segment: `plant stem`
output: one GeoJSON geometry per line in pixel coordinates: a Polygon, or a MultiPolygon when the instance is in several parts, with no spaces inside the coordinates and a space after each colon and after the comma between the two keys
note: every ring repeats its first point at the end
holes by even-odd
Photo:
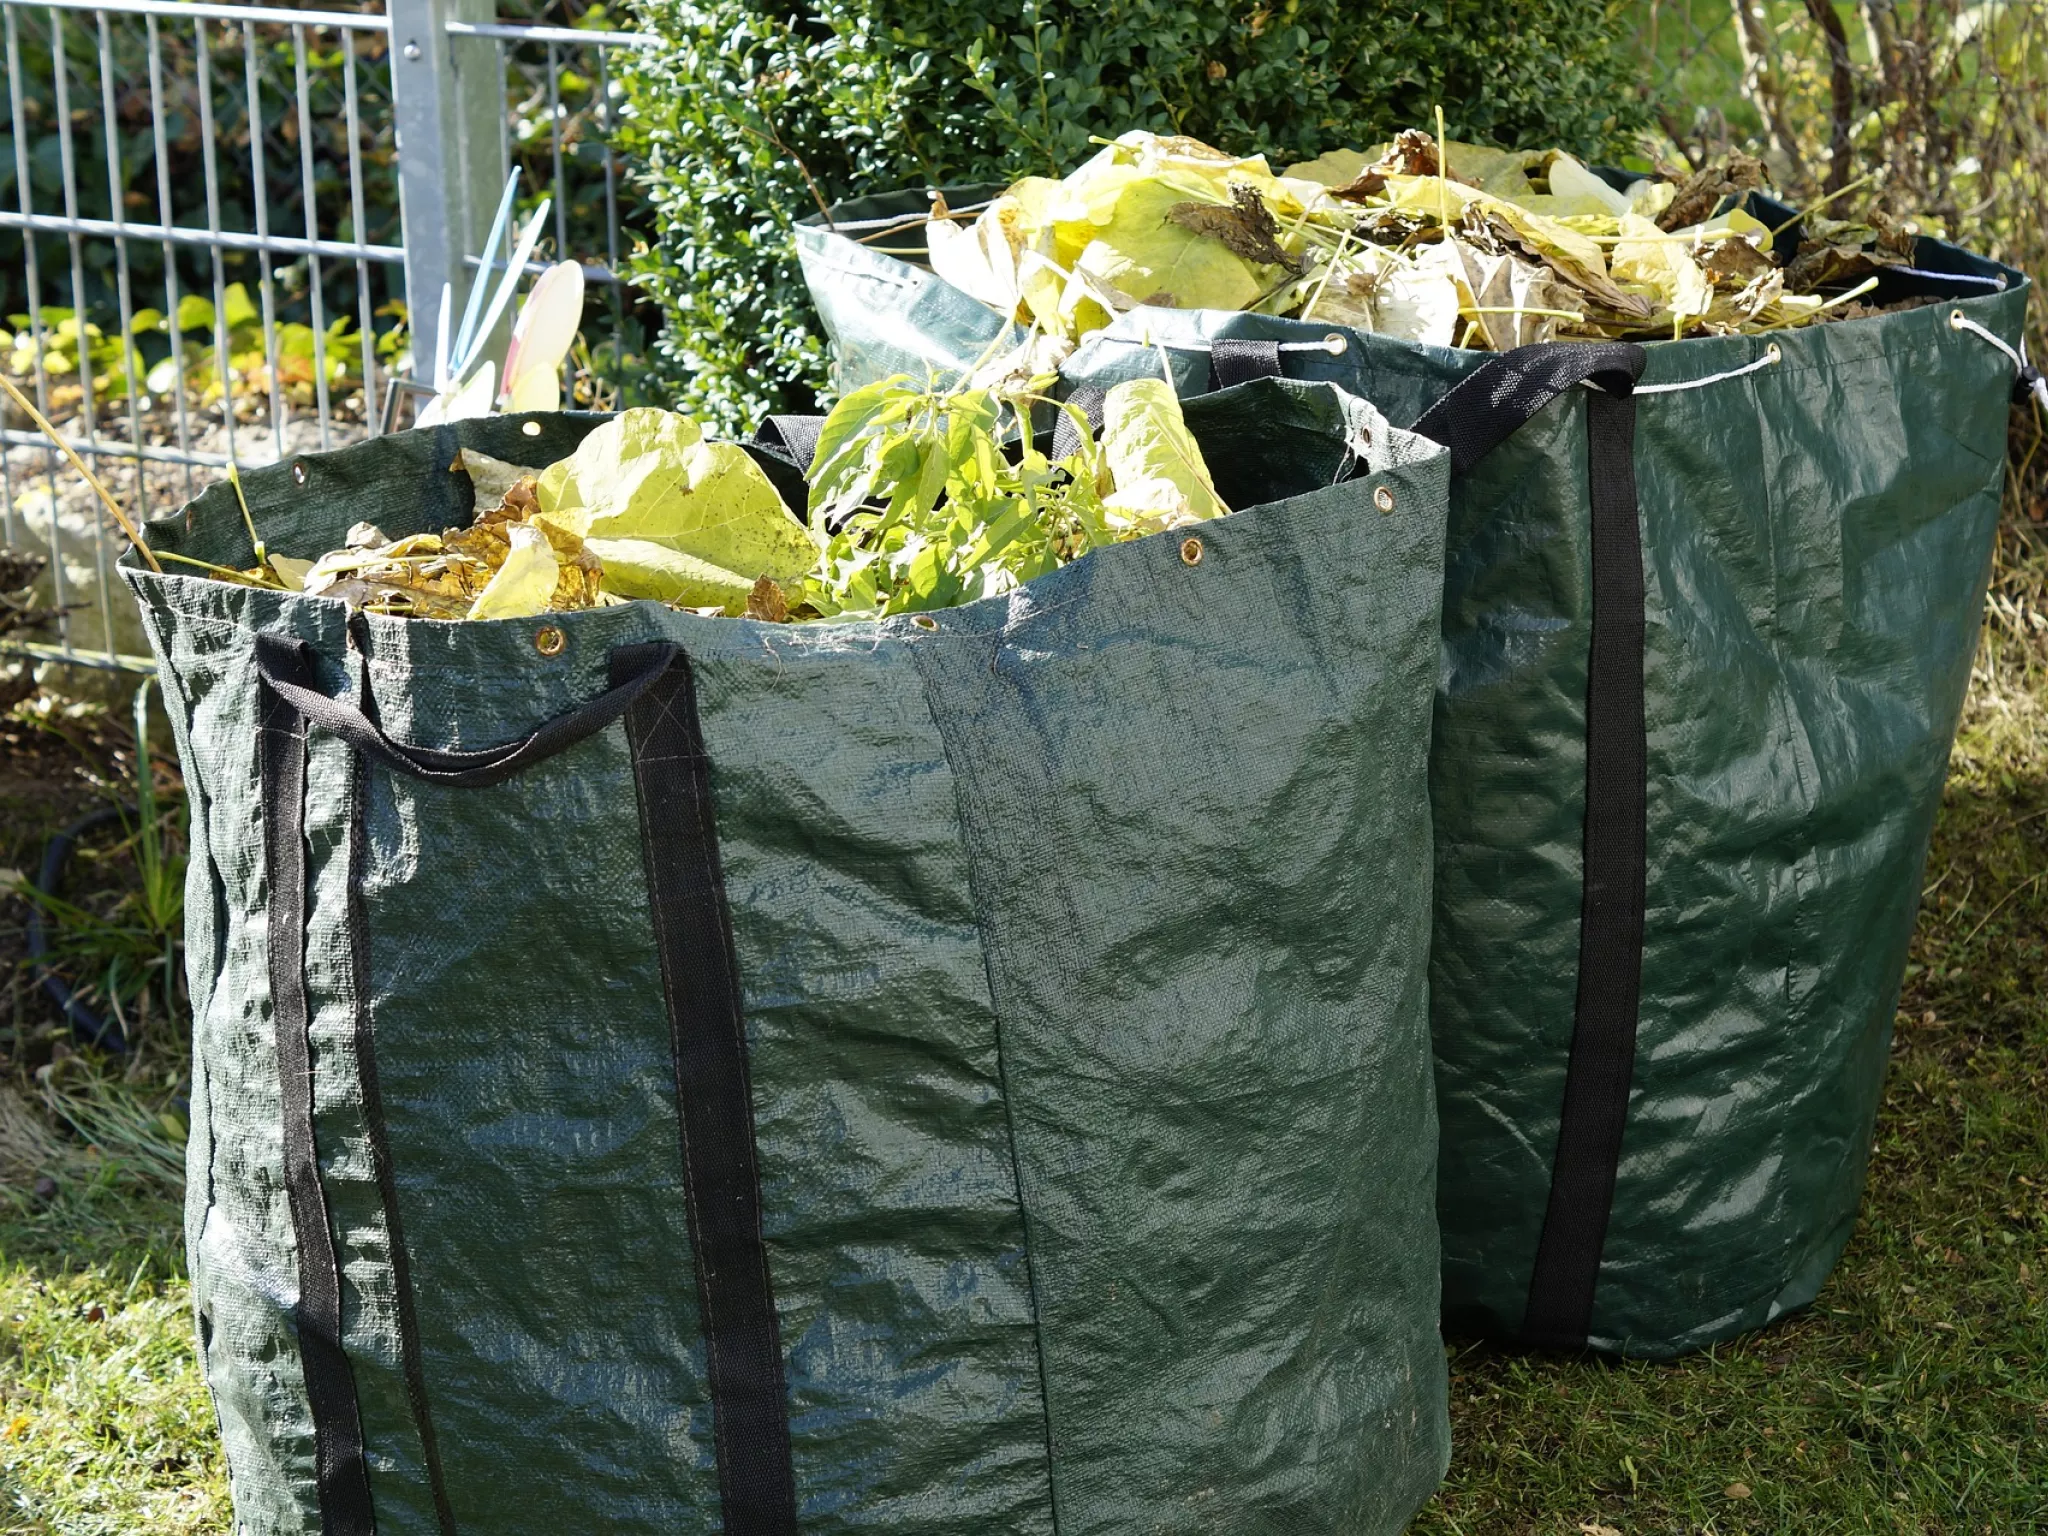
{"type": "Polygon", "coordinates": [[[4,373],[0,373],[0,386],[64,455],[105,505],[131,544],[155,573],[162,574],[162,567],[136,528],[97,478],[39,410],[4,373]]]}

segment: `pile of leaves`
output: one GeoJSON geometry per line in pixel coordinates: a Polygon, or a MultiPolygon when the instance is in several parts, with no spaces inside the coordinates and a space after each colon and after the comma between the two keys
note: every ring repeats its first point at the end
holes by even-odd
{"type": "Polygon", "coordinates": [[[1077,446],[1056,460],[1033,443],[1029,415],[1051,379],[1017,377],[943,394],[898,376],[849,394],[824,422],[804,509],[791,509],[746,447],[708,440],[692,418],[660,409],[629,409],[590,432],[571,456],[543,467],[513,465],[464,449],[450,469],[472,477],[479,512],[469,527],[391,539],[369,522],[352,527],[343,546],[310,561],[268,551],[251,525],[257,563],[246,571],[207,567],[219,579],[343,600],[356,609],[429,619],[508,619],[647,598],[699,612],[770,619],[871,618],[945,607],[1006,591],[1102,545],[1227,514],[1169,383],[1134,379],[1109,392],[1099,441],[1078,409],[1064,405],[1077,446]]]}
{"type": "Polygon", "coordinates": [[[1910,262],[1916,230],[1874,214],[1864,225],[1804,215],[1801,247],[1742,207],[1749,193],[1767,189],[1762,162],[1739,154],[1687,176],[1649,175],[1620,190],[1563,151],[1510,151],[1465,144],[1410,129],[1375,150],[1337,150],[1274,174],[1263,156],[1236,157],[1189,138],[1128,132],[1063,179],[1024,178],[963,224],[939,198],[925,232],[934,272],[1037,334],[1071,343],[1139,306],[1248,311],[1334,323],[1429,344],[1498,350],[1553,339],[1671,338],[1771,331],[1855,313],[1881,267],[1910,262]]]}

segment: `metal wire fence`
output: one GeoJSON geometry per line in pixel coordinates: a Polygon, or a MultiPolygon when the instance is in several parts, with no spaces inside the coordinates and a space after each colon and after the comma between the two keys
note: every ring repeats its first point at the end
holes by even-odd
{"type": "MultiPolygon", "coordinates": [[[[634,34],[502,22],[480,0],[391,0],[384,15],[143,0],[0,0],[6,64],[5,144],[0,144],[0,366],[131,509],[144,513],[185,500],[213,477],[377,433],[391,386],[412,387],[432,344],[445,292],[460,307],[472,283],[504,270],[511,244],[485,251],[502,186],[516,165],[527,211],[549,196],[552,254],[581,261],[606,334],[619,346],[629,324],[616,279],[625,186],[611,142],[619,122],[608,53],[648,41],[634,34]]],[[[34,424],[0,402],[0,540],[48,558],[40,604],[54,613],[48,639],[0,638],[0,650],[88,666],[144,670],[136,629],[111,575],[118,548],[103,508],[34,424]]]]}

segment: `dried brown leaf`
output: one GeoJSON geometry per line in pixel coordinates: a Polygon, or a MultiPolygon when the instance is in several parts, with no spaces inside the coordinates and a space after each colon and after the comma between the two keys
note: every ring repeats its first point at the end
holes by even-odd
{"type": "Polygon", "coordinates": [[[745,612],[748,617],[773,623],[787,622],[791,609],[787,597],[780,585],[764,574],[756,580],[747,597],[745,612]]]}
{"type": "Polygon", "coordinates": [[[1759,276],[1774,269],[1771,260],[1742,237],[1731,237],[1716,242],[1705,249],[1701,256],[1701,264],[1711,281],[1718,287],[1740,288],[1759,276]]]}
{"type": "Polygon", "coordinates": [[[1376,169],[1369,168],[1349,182],[1330,188],[1331,196],[1348,201],[1361,202],[1383,193],[1387,185],[1386,175],[1376,169]]]}
{"type": "Polygon", "coordinates": [[[1397,133],[1386,154],[1374,169],[1393,174],[1432,177],[1439,175],[1440,159],[1437,142],[1429,133],[1418,129],[1406,129],[1397,133]]]}
{"type": "Polygon", "coordinates": [[[1723,198],[1765,189],[1768,185],[1766,169],[1761,159],[1737,152],[1730,155],[1726,161],[1711,163],[1684,179],[1671,203],[1656,220],[1660,228],[1668,232],[1703,222],[1712,216],[1723,198]]]}
{"type": "Polygon", "coordinates": [[[1299,261],[1278,244],[1279,225],[1256,188],[1240,183],[1231,187],[1233,203],[1225,205],[1186,201],[1174,205],[1167,213],[1173,222],[1197,234],[1218,240],[1232,253],[1248,261],[1300,271],[1299,261]]]}

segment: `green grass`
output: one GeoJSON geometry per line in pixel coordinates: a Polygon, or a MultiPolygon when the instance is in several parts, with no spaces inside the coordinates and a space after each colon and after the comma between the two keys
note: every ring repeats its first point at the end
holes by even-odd
{"type": "Polygon", "coordinates": [[[0,1211],[0,1532],[55,1536],[104,1536],[145,1532],[170,1536],[228,1531],[228,1503],[210,1406],[197,1370],[174,1198],[161,1184],[144,1180],[113,1163],[82,1157],[47,1207],[10,1190],[0,1211]]]}
{"type": "MultiPolygon", "coordinates": [[[[1416,1521],[1416,1536],[1649,1536],[1653,1533],[2012,1533],[2048,1529],[2048,676],[2011,655],[1980,672],[1937,830],[1863,1220],[1840,1269],[1809,1312],[1710,1354],[1667,1365],[1560,1361],[1460,1348],[1453,1355],[1454,1466],[1442,1494],[1416,1521]]],[[[58,1536],[226,1532],[229,1511],[209,1406],[193,1362],[174,1193],[136,1148],[119,1161],[81,1153],[73,1140],[52,1201],[0,1187],[0,1532],[58,1536]]],[[[108,1113],[142,1124],[163,1092],[160,1079],[115,1090],[108,1113]]],[[[72,1093],[103,1093],[79,1067],[59,1064],[72,1093]]]]}

